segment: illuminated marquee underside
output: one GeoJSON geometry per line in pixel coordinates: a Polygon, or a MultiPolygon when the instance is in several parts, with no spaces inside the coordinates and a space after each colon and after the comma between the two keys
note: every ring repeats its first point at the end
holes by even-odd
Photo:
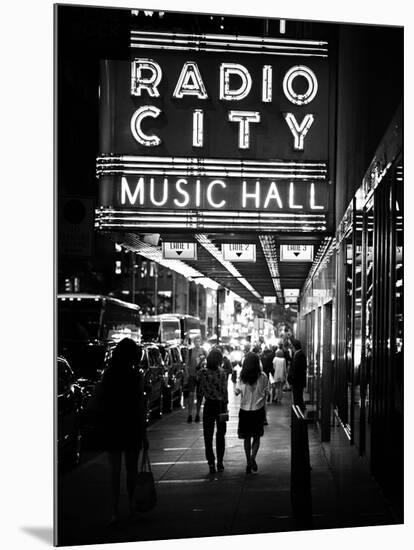
{"type": "Polygon", "coordinates": [[[221,35],[209,34],[198,35],[181,33],[174,33],[131,30],[130,47],[140,49],[212,52],[225,52],[259,54],[282,56],[319,57],[328,58],[328,43],[323,41],[301,40],[294,40],[278,38],[266,38],[247,36],[221,35]]]}
{"type": "Polygon", "coordinates": [[[182,211],[172,210],[124,210],[102,207],[96,210],[95,228],[103,231],[120,230],[138,231],[147,232],[157,228],[161,230],[175,229],[193,231],[221,231],[227,229],[242,231],[283,232],[323,232],[327,230],[327,221],[326,214],[298,214],[282,213],[250,212],[191,210],[182,211]]]}

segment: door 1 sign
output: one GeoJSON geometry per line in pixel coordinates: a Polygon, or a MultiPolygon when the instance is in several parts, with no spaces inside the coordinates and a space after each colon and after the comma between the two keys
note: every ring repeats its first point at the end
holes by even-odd
{"type": "Polygon", "coordinates": [[[296,261],[300,262],[313,261],[313,245],[280,245],[280,261],[290,261],[288,262],[296,261]]]}
{"type": "Polygon", "coordinates": [[[193,260],[197,260],[197,244],[189,242],[162,242],[162,259],[174,259],[193,260]]]}
{"type": "Polygon", "coordinates": [[[222,252],[224,260],[233,262],[236,261],[256,262],[256,244],[227,243],[222,245],[222,252]]]}

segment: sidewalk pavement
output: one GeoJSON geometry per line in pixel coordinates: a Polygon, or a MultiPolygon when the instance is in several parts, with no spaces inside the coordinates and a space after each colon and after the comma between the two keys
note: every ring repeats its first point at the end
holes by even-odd
{"type": "MultiPolygon", "coordinates": [[[[242,440],[237,437],[239,398],[235,397],[229,387],[230,402],[229,407],[230,417],[227,426],[224,472],[209,474],[204,452],[202,422],[188,424],[185,410],[180,409],[166,415],[149,427],[150,456],[158,497],[157,506],[147,514],[138,515],[132,521],[128,518],[124,471],[121,482],[121,514],[124,519],[115,527],[109,526],[110,512],[109,470],[105,454],[101,453],[79,467],[61,476],[58,485],[58,536],[60,545],[72,545],[111,542],[139,541],[291,531],[299,528],[292,514],[290,495],[290,393],[286,393],[282,404],[268,404],[267,409],[268,422],[257,457],[258,473],[245,474],[245,459],[242,440]]],[[[310,450],[312,498],[312,521],[314,529],[341,527],[348,525],[375,525],[393,523],[374,484],[368,483],[366,477],[356,476],[359,492],[349,494],[349,484],[342,478],[338,481],[328,463],[326,447],[321,445],[318,431],[311,425],[308,429],[310,450]]],[[[353,470],[348,468],[344,475],[352,480],[353,470]]]]}

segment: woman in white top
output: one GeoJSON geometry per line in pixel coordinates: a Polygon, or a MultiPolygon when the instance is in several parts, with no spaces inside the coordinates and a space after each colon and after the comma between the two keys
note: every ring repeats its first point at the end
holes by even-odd
{"type": "Polygon", "coordinates": [[[283,386],[285,385],[287,376],[286,371],[286,361],[285,354],[283,350],[283,345],[279,342],[279,347],[275,354],[273,361],[273,365],[274,373],[273,375],[275,384],[276,394],[274,401],[275,403],[279,402],[280,403],[282,402],[283,394],[283,386]]]}
{"type": "Polygon", "coordinates": [[[241,396],[240,403],[238,434],[239,439],[243,439],[247,463],[246,469],[246,473],[256,472],[258,468],[255,460],[260,444],[260,437],[264,434],[265,410],[265,404],[269,388],[268,378],[261,368],[259,356],[253,352],[249,352],[245,356],[241,373],[235,389],[235,394],[241,396]]]}

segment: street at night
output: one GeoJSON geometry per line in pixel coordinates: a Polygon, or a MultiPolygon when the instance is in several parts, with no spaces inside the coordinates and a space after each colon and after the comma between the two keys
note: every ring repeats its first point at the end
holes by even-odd
{"type": "MultiPolygon", "coordinates": [[[[225,469],[222,473],[209,474],[205,459],[202,424],[187,424],[185,410],[177,410],[152,423],[148,430],[151,461],[157,487],[158,501],[155,510],[128,519],[126,492],[122,493],[124,518],[118,526],[109,525],[110,510],[109,499],[110,490],[107,458],[104,453],[87,453],[88,460],[75,469],[64,474],[59,483],[59,490],[62,497],[60,511],[60,536],[63,544],[70,545],[104,542],[155,540],[179,538],[236,535],[298,530],[308,527],[323,529],[341,526],[382,525],[395,523],[392,513],[372,480],[367,479],[364,464],[343,451],[344,473],[340,479],[335,479],[329,465],[325,450],[318,441],[318,432],[314,429],[309,430],[312,496],[312,511],[311,524],[305,524],[292,512],[291,493],[290,406],[292,397],[286,392],[282,405],[268,405],[268,422],[258,455],[258,474],[246,475],[244,468],[244,455],[242,442],[237,437],[238,398],[231,397],[224,463],[225,469]]],[[[331,444],[340,445],[339,439],[331,444]]]]}
{"type": "Polygon", "coordinates": [[[404,280],[403,27],[136,9],[56,5],[56,275],[55,468],[56,510],[55,543],[60,546],[129,541],[150,541],[400,524],[404,522],[403,426],[404,280]]]}

